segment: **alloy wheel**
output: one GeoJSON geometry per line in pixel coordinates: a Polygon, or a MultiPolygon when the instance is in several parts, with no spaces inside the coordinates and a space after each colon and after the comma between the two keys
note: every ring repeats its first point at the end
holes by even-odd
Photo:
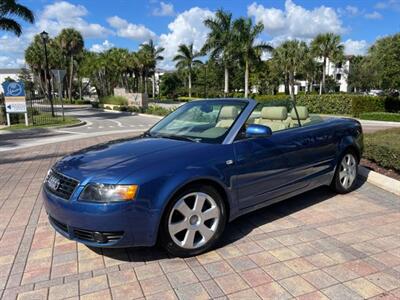
{"type": "Polygon", "coordinates": [[[200,192],[195,192],[193,193],[189,193],[178,200],[173,207],[169,216],[168,225],[168,231],[173,241],[179,246],[186,249],[195,249],[204,245],[209,242],[216,232],[220,221],[220,209],[215,200],[208,194],[200,192]]]}
{"type": "Polygon", "coordinates": [[[356,178],[357,170],[357,165],[355,157],[351,154],[349,153],[344,156],[340,165],[339,178],[339,180],[342,186],[346,189],[350,188],[356,178]]]}

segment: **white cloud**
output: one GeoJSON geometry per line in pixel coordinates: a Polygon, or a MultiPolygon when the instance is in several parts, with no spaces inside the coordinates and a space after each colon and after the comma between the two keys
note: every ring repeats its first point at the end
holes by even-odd
{"type": "Polygon", "coordinates": [[[357,40],[347,39],[343,44],[345,49],[344,50],[345,54],[348,55],[364,55],[367,53],[369,46],[368,42],[364,40],[357,40]]]}
{"type": "Polygon", "coordinates": [[[265,32],[272,37],[275,41],[279,41],[290,38],[296,38],[305,40],[313,38],[320,33],[331,32],[339,34],[344,32],[345,30],[342,25],[342,22],[334,9],[324,6],[317,7],[311,10],[309,10],[299,5],[297,5],[291,0],[285,0],[285,10],[273,8],[267,8],[262,5],[255,2],[248,6],[247,11],[248,16],[254,17],[256,22],[262,22],[265,28],[265,32]]]}
{"type": "Polygon", "coordinates": [[[375,12],[365,14],[364,17],[368,19],[376,20],[378,19],[382,19],[383,16],[378,12],[377,11],[373,11],[375,12]]]}
{"type": "Polygon", "coordinates": [[[65,1],[60,1],[50,5],[46,5],[41,15],[40,14],[36,24],[38,31],[44,30],[48,31],[52,35],[56,35],[64,28],[72,27],[80,31],[85,38],[97,38],[104,37],[111,33],[110,30],[97,23],[88,23],[84,18],[88,13],[87,9],[81,5],[75,5],[65,1]]]}
{"type": "Polygon", "coordinates": [[[108,50],[115,46],[114,45],[114,44],[106,40],[101,44],[93,44],[90,49],[90,51],[97,52],[103,52],[108,50]]]}
{"type": "Polygon", "coordinates": [[[17,68],[21,67],[25,65],[25,60],[21,58],[17,58],[13,57],[0,55],[0,68],[17,68]]]}
{"type": "Polygon", "coordinates": [[[168,25],[169,33],[160,35],[159,44],[166,49],[163,53],[165,59],[161,64],[163,68],[173,68],[174,64],[172,61],[177,52],[178,46],[183,43],[188,44],[193,42],[195,50],[200,50],[206,39],[209,31],[207,27],[202,23],[205,19],[213,16],[213,12],[207,9],[203,9],[198,7],[194,7],[189,10],[183,12],[176,17],[175,20],[168,25]]]}
{"type": "Polygon", "coordinates": [[[166,3],[161,1],[160,3],[160,7],[153,8],[152,15],[157,16],[172,16],[175,14],[174,7],[172,3],[166,3]]]}
{"type": "Polygon", "coordinates": [[[349,5],[348,4],[345,8],[345,10],[348,14],[352,15],[356,15],[360,12],[359,11],[358,7],[349,5]]]}
{"type": "Polygon", "coordinates": [[[124,19],[117,16],[114,16],[106,19],[110,26],[117,30],[116,34],[121,37],[128,38],[139,41],[143,41],[156,38],[156,34],[145,26],[141,24],[136,24],[130,23],[124,19]]]}
{"type": "Polygon", "coordinates": [[[383,1],[376,3],[374,7],[377,9],[393,9],[397,11],[400,11],[400,0],[386,0],[388,1],[383,1]]]}

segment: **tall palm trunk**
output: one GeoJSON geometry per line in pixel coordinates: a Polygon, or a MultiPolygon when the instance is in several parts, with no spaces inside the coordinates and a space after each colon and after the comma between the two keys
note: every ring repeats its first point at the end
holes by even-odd
{"type": "Polygon", "coordinates": [[[246,59],[245,68],[245,90],[244,97],[247,98],[248,96],[248,89],[249,73],[249,65],[247,60],[246,59]]]}
{"type": "Polygon", "coordinates": [[[321,95],[323,90],[325,93],[325,88],[326,72],[326,58],[325,56],[323,60],[322,77],[322,81],[321,81],[319,94],[321,95]]]}
{"type": "Polygon", "coordinates": [[[188,87],[189,99],[191,96],[191,90],[192,86],[191,77],[191,71],[189,68],[188,83],[188,87]]]}
{"type": "Polygon", "coordinates": [[[296,100],[295,99],[295,94],[294,96],[295,91],[294,86],[294,74],[291,72],[289,72],[289,76],[290,92],[290,96],[292,101],[296,100]]]}
{"type": "Polygon", "coordinates": [[[224,95],[227,96],[229,92],[229,71],[227,66],[225,66],[224,71],[224,95]]]}
{"type": "Polygon", "coordinates": [[[148,77],[147,79],[147,75],[145,72],[144,79],[144,93],[147,94],[148,92],[147,81],[148,77]]]}
{"type": "Polygon", "coordinates": [[[155,74],[153,74],[152,77],[152,97],[154,101],[155,98],[155,74]]]}
{"type": "Polygon", "coordinates": [[[73,73],[73,55],[71,55],[70,58],[70,70],[69,87],[69,99],[72,104],[72,89],[73,73]]]}

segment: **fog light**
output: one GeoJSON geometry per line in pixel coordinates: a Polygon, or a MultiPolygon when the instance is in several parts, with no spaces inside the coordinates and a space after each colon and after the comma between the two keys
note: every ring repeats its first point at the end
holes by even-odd
{"type": "Polygon", "coordinates": [[[107,242],[107,238],[103,236],[103,234],[99,232],[94,232],[93,236],[96,242],[102,243],[106,243],[107,242]]]}

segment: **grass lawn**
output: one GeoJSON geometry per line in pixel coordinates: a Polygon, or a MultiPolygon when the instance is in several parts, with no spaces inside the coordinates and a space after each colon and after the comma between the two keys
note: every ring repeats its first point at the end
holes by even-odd
{"type": "Polygon", "coordinates": [[[364,145],[365,145],[363,157],[375,163],[384,168],[393,170],[400,173],[400,128],[392,128],[394,129],[383,130],[368,134],[364,134],[364,145]]]}
{"type": "Polygon", "coordinates": [[[19,130],[35,128],[43,128],[59,126],[68,125],[79,124],[80,120],[74,117],[69,116],[65,116],[65,120],[63,122],[62,117],[63,116],[56,116],[58,117],[42,119],[35,120],[35,125],[30,124],[29,126],[25,126],[25,123],[22,123],[14,124],[8,127],[1,128],[0,130],[19,130]]]}

